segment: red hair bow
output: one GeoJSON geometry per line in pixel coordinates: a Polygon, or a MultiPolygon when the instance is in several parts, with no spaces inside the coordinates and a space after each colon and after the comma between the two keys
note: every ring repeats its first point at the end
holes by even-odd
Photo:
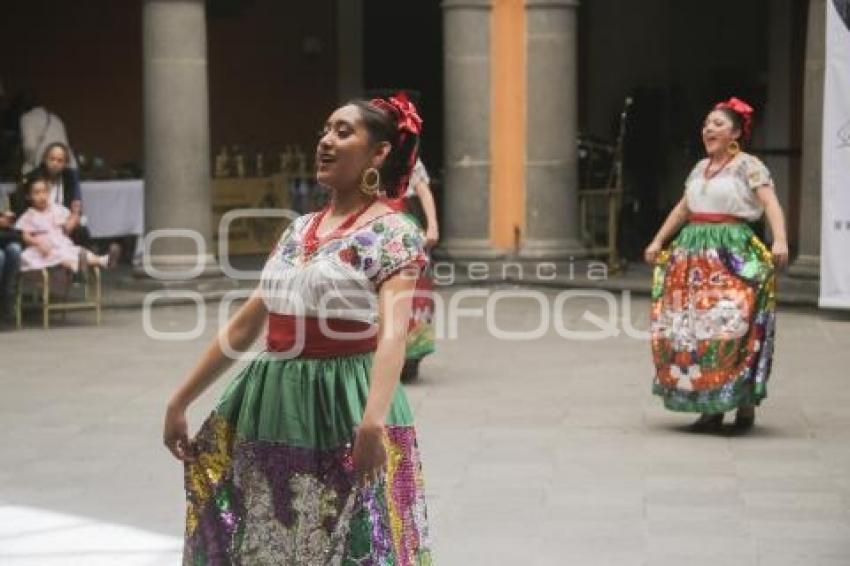
{"type": "Polygon", "coordinates": [[[717,109],[728,109],[733,111],[740,115],[742,119],[742,133],[744,138],[748,139],[750,136],[752,124],[752,118],[754,110],[748,103],[736,97],[732,97],[726,101],[717,103],[714,108],[717,109]]]}
{"type": "MultiPolygon", "coordinates": [[[[422,120],[415,106],[409,99],[406,93],[402,91],[386,99],[376,98],[371,100],[370,104],[386,112],[396,119],[398,133],[398,146],[404,146],[409,136],[420,136],[422,127],[422,120]]],[[[402,195],[407,187],[411,174],[417,159],[418,147],[413,147],[407,157],[406,170],[400,177],[395,187],[388,188],[388,194],[393,197],[402,195]]]]}
{"type": "Polygon", "coordinates": [[[404,92],[400,92],[386,99],[378,98],[370,100],[371,104],[389,113],[396,118],[399,132],[406,132],[415,135],[420,135],[422,126],[422,120],[416,108],[404,92]]]}

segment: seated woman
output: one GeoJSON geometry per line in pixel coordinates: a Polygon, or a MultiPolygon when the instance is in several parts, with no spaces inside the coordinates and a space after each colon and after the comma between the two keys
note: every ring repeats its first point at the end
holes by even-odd
{"type": "Polygon", "coordinates": [[[64,205],[53,202],[50,197],[50,181],[45,177],[31,175],[25,185],[25,195],[31,206],[18,218],[15,227],[21,231],[26,248],[21,255],[21,271],[23,272],[61,265],[75,272],[88,266],[113,267],[117,262],[119,251],[116,246],[111,246],[108,254],[99,256],[88,250],[76,245],[68,236],[70,223],[73,215],[64,205]]]}
{"type": "MultiPolygon", "coordinates": [[[[25,179],[25,185],[30,180],[40,177],[46,179],[49,188],[48,201],[60,205],[69,211],[69,216],[65,225],[67,235],[75,245],[89,247],[91,237],[88,228],[82,224],[82,204],[80,184],[77,171],[69,166],[71,154],[67,146],[60,142],[55,142],[48,145],[44,152],[41,164],[27,175],[25,179]]],[[[25,194],[18,194],[13,205],[15,214],[21,216],[29,206],[25,194]]]]}

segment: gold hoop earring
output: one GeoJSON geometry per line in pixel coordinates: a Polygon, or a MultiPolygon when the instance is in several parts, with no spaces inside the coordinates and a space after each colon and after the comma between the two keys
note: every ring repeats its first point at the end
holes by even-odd
{"type": "Polygon", "coordinates": [[[733,156],[737,154],[741,151],[740,145],[737,141],[733,140],[734,141],[730,142],[727,148],[727,152],[733,156]]]}
{"type": "Polygon", "coordinates": [[[378,192],[380,188],[380,174],[379,170],[373,167],[370,167],[363,172],[359,189],[365,194],[369,196],[375,196],[378,192]]]}

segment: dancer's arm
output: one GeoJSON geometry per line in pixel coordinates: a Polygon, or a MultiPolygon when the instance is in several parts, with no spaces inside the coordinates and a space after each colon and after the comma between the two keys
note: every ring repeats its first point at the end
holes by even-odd
{"type": "Polygon", "coordinates": [[[789,254],[788,249],[786,229],[783,211],[778,201],[775,191],[771,185],[765,185],[756,189],[756,194],[760,201],[763,203],[766,217],[773,237],[772,251],[774,266],[781,267],[787,264],[789,254]]]}
{"type": "Polygon", "coordinates": [[[415,185],[415,189],[422,205],[426,220],[426,247],[430,248],[437,244],[439,240],[439,227],[433,194],[427,182],[421,181],[415,185]]]}
{"type": "Polygon", "coordinates": [[[413,270],[400,273],[384,281],[380,288],[378,300],[379,315],[378,344],[373,361],[370,387],[364,414],[356,435],[353,456],[355,468],[365,477],[376,478],[386,463],[386,454],[383,443],[384,426],[398,383],[405,356],[407,331],[412,307],[412,297],[417,279],[413,270]]]}
{"type": "Polygon", "coordinates": [[[163,436],[164,443],[176,458],[188,461],[192,459],[189,449],[188,430],[185,413],[190,404],[202,394],[233,362],[233,358],[226,353],[224,346],[233,351],[243,352],[255,341],[261,330],[268,311],[258,289],[252,295],[220,331],[217,336],[209,345],[197,364],[171,398],[167,406],[163,436]]]}
{"type": "Polygon", "coordinates": [[[687,221],[689,213],[687,205],[686,197],[683,197],[671,211],[654,238],[645,251],[644,256],[647,263],[653,264],[666,241],[674,234],[678,231],[681,226],[687,221]]]}

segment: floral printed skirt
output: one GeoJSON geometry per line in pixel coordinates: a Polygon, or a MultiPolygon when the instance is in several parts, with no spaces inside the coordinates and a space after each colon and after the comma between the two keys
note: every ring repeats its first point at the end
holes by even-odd
{"type": "Polygon", "coordinates": [[[433,283],[429,274],[426,269],[417,281],[414,296],[412,302],[412,312],[409,323],[406,347],[406,359],[420,359],[435,351],[433,320],[435,307],[433,296],[433,283]]]}
{"type": "Polygon", "coordinates": [[[676,411],[715,413],[758,404],[766,396],[774,345],[775,317],[775,276],[770,252],[745,223],[692,223],[685,226],[669,248],[660,255],[653,277],[651,324],[651,338],[655,372],[653,392],[663,398],[666,408],[676,411]]]}
{"type": "Polygon", "coordinates": [[[196,460],[185,465],[187,504],[184,564],[191,565],[426,565],[431,564],[421,468],[411,413],[402,387],[398,388],[387,421],[385,442],[388,458],[387,471],[378,482],[363,486],[356,481],[352,461],[352,440],[366,404],[372,353],[325,359],[276,359],[270,354],[261,354],[232,380],[216,408],[193,439],[196,460]]]}
{"type": "MultiPolygon", "coordinates": [[[[433,296],[434,286],[430,271],[425,268],[416,283],[415,292],[412,302],[412,310],[408,330],[406,348],[406,359],[421,359],[435,351],[435,340],[433,322],[435,307],[433,296]]],[[[408,212],[406,216],[422,228],[422,223],[416,215],[408,212]]]]}

